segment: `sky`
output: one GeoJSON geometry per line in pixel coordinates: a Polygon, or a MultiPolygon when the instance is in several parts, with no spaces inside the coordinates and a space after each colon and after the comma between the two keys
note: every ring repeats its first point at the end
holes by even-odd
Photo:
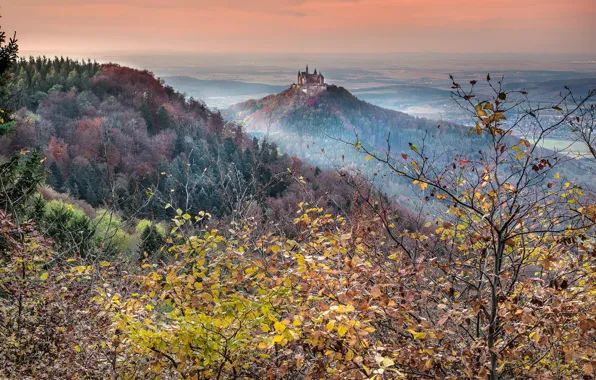
{"type": "Polygon", "coordinates": [[[224,53],[235,52],[272,53],[375,53],[402,52],[531,52],[596,53],[596,0],[87,0],[9,0],[0,5],[2,29],[10,33],[17,31],[21,51],[51,54],[85,54],[105,52],[156,53],[163,52],[197,52],[224,53]]]}

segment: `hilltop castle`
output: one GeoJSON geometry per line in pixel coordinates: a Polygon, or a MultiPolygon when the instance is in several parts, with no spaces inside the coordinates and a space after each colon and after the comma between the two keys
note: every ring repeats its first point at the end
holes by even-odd
{"type": "Polygon", "coordinates": [[[314,73],[309,73],[309,69],[307,64],[306,71],[302,72],[299,71],[297,77],[297,83],[294,85],[308,95],[315,95],[321,91],[325,90],[327,85],[325,83],[323,75],[315,69],[314,73]]]}

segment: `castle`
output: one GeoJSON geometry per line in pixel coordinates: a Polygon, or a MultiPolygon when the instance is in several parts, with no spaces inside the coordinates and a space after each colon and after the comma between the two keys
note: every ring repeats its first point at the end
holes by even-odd
{"type": "Polygon", "coordinates": [[[297,77],[297,82],[295,86],[308,95],[316,95],[321,91],[325,90],[327,85],[325,83],[323,75],[315,69],[314,73],[309,73],[309,69],[307,64],[306,71],[302,72],[299,71],[297,77]]]}

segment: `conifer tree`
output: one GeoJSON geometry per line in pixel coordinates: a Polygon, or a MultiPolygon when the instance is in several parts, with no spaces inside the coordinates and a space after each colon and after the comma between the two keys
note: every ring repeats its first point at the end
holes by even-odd
{"type": "Polygon", "coordinates": [[[0,135],[6,134],[12,129],[14,125],[11,121],[11,112],[8,106],[6,97],[7,93],[6,88],[6,82],[8,78],[8,70],[17,61],[18,47],[16,37],[16,32],[13,37],[7,40],[6,33],[0,28],[0,135]]]}

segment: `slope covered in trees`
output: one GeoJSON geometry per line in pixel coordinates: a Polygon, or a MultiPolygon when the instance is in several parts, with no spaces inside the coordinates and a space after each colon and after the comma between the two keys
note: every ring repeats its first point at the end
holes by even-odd
{"type": "Polygon", "coordinates": [[[140,216],[166,218],[165,203],[193,212],[201,210],[220,216],[239,209],[236,203],[254,200],[264,212],[268,200],[290,196],[292,182],[286,170],[292,167],[299,176],[301,168],[313,187],[320,188],[328,173],[315,180],[314,169],[294,158],[279,153],[275,144],[247,137],[240,128],[223,120],[220,114],[211,112],[199,101],[188,99],[163,84],[150,73],[113,65],[101,65],[64,59],[33,58],[19,61],[12,70],[8,99],[17,111],[13,133],[0,138],[0,152],[6,156],[24,149],[36,149],[44,153],[49,184],[56,190],[70,194],[74,199],[82,199],[94,207],[109,205],[127,215],[138,212],[140,216]]]}
{"type": "MultiPolygon", "coordinates": [[[[386,146],[388,135],[395,150],[408,149],[408,143],[422,140],[427,133],[434,138],[441,140],[441,144],[451,145],[455,143],[460,144],[462,137],[466,135],[468,130],[449,123],[438,123],[427,119],[418,118],[396,111],[385,109],[360,100],[342,87],[331,85],[315,96],[308,96],[298,88],[292,87],[279,94],[270,96],[259,100],[252,100],[230,107],[231,114],[249,130],[271,133],[272,138],[280,139],[280,145],[293,140],[296,144],[305,143],[315,140],[321,145],[330,138],[354,140],[355,134],[366,137],[366,144],[373,147],[386,146]],[[440,124],[442,128],[436,128],[440,124]]],[[[332,149],[332,142],[325,149],[332,149]]],[[[289,146],[292,151],[298,148],[289,146]]]]}

